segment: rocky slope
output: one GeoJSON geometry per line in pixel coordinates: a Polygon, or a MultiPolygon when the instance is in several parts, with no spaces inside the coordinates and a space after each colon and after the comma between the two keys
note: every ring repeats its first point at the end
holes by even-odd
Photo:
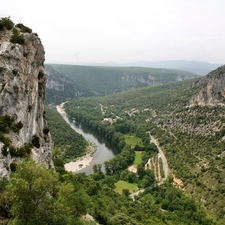
{"type": "Polygon", "coordinates": [[[177,130],[182,133],[187,133],[193,135],[200,135],[207,136],[216,135],[224,126],[224,111],[223,107],[225,106],[225,66],[222,66],[211,72],[206,76],[199,79],[191,85],[181,96],[185,97],[183,96],[188,93],[188,89],[191,94],[187,101],[188,102],[184,104],[184,108],[181,104],[177,106],[177,110],[172,110],[168,113],[161,116],[161,120],[162,121],[158,122],[164,126],[161,126],[167,129],[172,133],[177,130]]]}
{"type": "MultiPolygon", "coordinates": [[[[9,115],[13,118],[15,123],[21,122],[22,128],[17,132],[10,131],[6,136],[10,138],[12,146],[18,148],[23,146],[27,143],[32,143],[32,141],[36,140],[36,148],[33,144],[29,156],[36,161],[44,163],[48,167],[52,167],[53,165],[51,158],[52,154],[52,144],[51,137],[48,131],[46,122],[44,118],[44,102],[45,98],[46,76],[43,64],[44,62],[44,49],[40,40],[36,34],[29,32],[21,32],[20,28],[14,26],[12,29],[3,28],[0,31],[0,116],[9,115]],[[19,44],[11,38],[16,33],[22,35],[23,42],[19,44]]],[[[10,163],[16,163],[21,157],[12,157],[8,150],[8,155],[4,155],[0,151],[0,177],[5,176],[9,176],[10,172],[10,163]]],[[[0,142],[1,148],[4,144],[0,142]]]]}
{"type": "Polygon", "coordinates": [[[70,99],[85,96],[89,96],[94,94],[91,92],[83,87],[80,87],[72,80],[58,72],[50,65],[45,65],[45,70],[47,75],[46,94],[46,99],[45,103],[48,104],[59,104],[70,99]]]}
{"type": "Polygon", "coordinates": [[[199,92],[192,97],[188,105],[189,107],[198,106],[224,106],[225,104],[225,64],[217,69],[211,72],[206,76],[201,79],[193,85],[199,86],[203,86],[202,87],[199,92]]]}

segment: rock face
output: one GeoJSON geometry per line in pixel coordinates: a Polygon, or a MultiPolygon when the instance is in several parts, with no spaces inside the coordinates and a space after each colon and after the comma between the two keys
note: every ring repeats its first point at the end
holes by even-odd
{"type": "Polygon", "coordinates": [[[193,96],[188,105],[189,107],[198,106],[225,106],[225,64],[217,69],[211,72],[206,76],[201,79],[197,82],[194,84],[197,86],[202,86],[202,87],[198,93],[193,96]]]}
{"type": "MultiPolygon", "coordinates": [[[[52,159],[52,150],[53,146],[50,134],[46,132],[47,128],[47,124],[44,118],[44,102],[45,98],[46,76],[44,68],[44,48],[38,36],[33,33],[23,33],[24,39],[25,41],[23,45],[16,43],[11,43],[10,38],[12,34],[12,30],[4,29],[0,31],[0,115],[9,115],[13,117],[15,122],[21,122],[23,126],[18,133],[11,133],[7,134],[11,140],[13,146],[20,147],[27,143],[32,143],[32,139],[34,136],[39,138],[40,147],[32,147],[30,157],[36,161],[43,163],[48,167],[53,167],[52,159]]],[[[16,163],[20,158],[11,157],[9,153],[5,157],[0,150],[0,177],[5,176],[9,176],[10,172],[10,165],[12,162],[16,163]]],[[[0,141],[0,147],[3,145],[0,141]]]]}
{"type": "Polygon", "coordinates": [[[46,65],[45,68],[47,76],[46,93],[46,103],[49,104],[59,104],[70,99],[79,97],[83,96],[87,96],[91,94],[85,92],[85,89],[80,88],[74,81],[63,75],[59,73],[50,65],[46,65]]]}

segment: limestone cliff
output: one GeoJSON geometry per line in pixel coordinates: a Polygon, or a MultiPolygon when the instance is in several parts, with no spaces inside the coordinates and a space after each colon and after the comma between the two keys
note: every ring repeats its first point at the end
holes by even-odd
{"type": "Polygon", "coordinates": [[[75,98],[83,96],[87,96],[91,95],[88,90],[87,92],[85,89],[86,88],[82,88],[72,80],[58,72],[50,65],[45,65],[45,70],[47,75],[46,94],[46,104],[59,104],[73,98],[75,98]]]}
{"type": "Polygon", "coordinates": [[[188,106],[190,107],[197,106],[225,106],[225,65],[211,72],[206,76],[201,79],[194,84],[194,86],[199,86],[201,87],[199,92],[193,96],[189,102],[188,106]]]}
{"type": "MultiPolygon", "coordinates": [[[[36,146],[32,145],[31,153],[27,156],[38,162],[44,163],[48,167],[54,166],[51,159],[52,155],[52,142],[50,134],[48,133],[47,124],[44,118],[44,104],[45,96],[46,76],[44,68],[44,49],[40,40],[36,34],[30,32],[24,32],[22,35],[24,41],[20,44],[12,41],[13,33],[17,32],[17,34],[21,33],[20,28],[14,26],[14,28],[10,29],[3,28],[0,31],[0,115],[11,115],[16,123],[21,122],[23,126],[17,133],[13,132],[6,134],[11,140],[13,146],[20,147],[27,143],[32,143],[34,136],[39,143],[36,146]]],[[[0,150],[0,177],[5,176],[9,176],[10,172],[10,164],[15,163],[22,158],[16,157],[12,157],[9,152],[5,157],[0,150]]],[[[0,141],[0,148],[4,145],[0,141]]]]}

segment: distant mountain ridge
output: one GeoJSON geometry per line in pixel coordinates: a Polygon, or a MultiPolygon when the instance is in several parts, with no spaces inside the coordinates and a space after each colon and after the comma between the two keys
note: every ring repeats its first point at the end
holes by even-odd
{"type": "MultiPolygon", "coordinates": [[[[72,81],[79,87],[82,92],[83,88],[85,93],[89,91],[91,95],[106,95],[121,92],[132,89],[142,87],[149,86],[153,86],[185,80],[199,77],[200,76],[186,71],[182,71],[170,69],[147,68],[135,67],[119,67],[87,66],[67,65],[53,64],[50,65],[46,65],[47,74],[54,72],[55,76],[48,77],[48,79],[52,79],[56,79],[59,74],[61,74],[61,77],[66,77],[72,81]],[[51,65],[51,72],[49,70],[51,65]]],[[[50,80],[49,80],[47,84],[47,95],[50,86],[48,84],[50,80]]],[[[71,96],[72,98],[77,96],[71,96]]],[[[60,80],[60,85],[62,82],[60,80]]],[[[48,94],[47,99],[48,101],[48,94]]]]}
{"type": "Polygon", "coordinates": [[[76,63],[74,64],[81,65],[100,66],[122,67],[126,66],[131,67],[141,67],[160,68],[175,69],[182,70],[194,73],[200,75],[205,75],[209,73],[211,71],[223,65],[221,64],[217,64],[213,63],[196,61],[184,60],[167,60],[163,61],[154,62],[146,61],[140,61],[128,63],[118,63],[111,61],[104,63],[85,63],[79,62],[81,63],[76,63]]]}

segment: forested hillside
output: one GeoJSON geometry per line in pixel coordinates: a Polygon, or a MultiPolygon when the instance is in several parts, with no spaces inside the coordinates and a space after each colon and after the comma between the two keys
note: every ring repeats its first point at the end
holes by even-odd
{"type": "Polygon", "coordinates": [[[54,110],[47,107],[45,107],[45,114],[54,144],[55,150],[56,148],[58,152],[58,156],[60,156],[65,162],[74,160],[76,158],[85,154],[85,151],[88,145],[87,141],[79,134],[72,129],[64,120],[58,112],[54,110]]]}
{"type": "Polygon", "coordinates": [[[59,104],[70,99],[83,96],[90,96],[94,95],[93,93],[84,87],[80,87],[76,82],[63,75],[55,70],[54,69],[51,65],[45,65],[45,69],[47,74],[46,95],[45,105],[46,104],[59,104]]]}
{"type": "MultiPolygon", "coordinates": [[[[154,155],[149,145],[149,138],[146,132],[150,132],[158,140],[166,155],[168,161],[171,174],[180,179],[183,185],[181,187],[184,192],[200,202],[207,212],[223,225],[225,213],[224,206],[225,160],[224,149],[225,145],[224,138],[224,126],[225,116],[224,109],[219,106],[200,106],[190,107],[189,102],[192,97],[200,92],[205,86],[205,82],[197,82],[194,80],[180,82],[154,87],[149,87],[138,89],[103,97],[85,98],[72,100],[65,105],[68,114],[77,120],[90,126],[117,143],[122,148],[121,153],[123,153],[122,146],[126,144],[126,140],[125,135],[129,134],[141,138],[143,144],[135,148],[146,152],[141,160],[143,164],[147,162],[148,157],[154,155]],[[106,119],[113,122],[105,122],[106,119]]],[[[108,168],[108,174],[116,174],[127,167],[129,164],[125,157],[121,162],[122,156],[117,155],[115,159],[105,163],[108,168]]],[[[219,77],[223,78],[225,73],[220,67],[218,70],[219,77]]],[[[216,75],[216,70],[208,77],[216,75]]]]}
{"type": "Polygon", "coordinates": [[[138,87],[153,86],[184,80],[192,78],[198,77],[198,75],[185,71],[174,70],[170,69],[155,69],[151,68],[131,67],[104,67],[86,66],[64,65],[60,65],[52,64],[51,66],[58,72],[69,78],[75,82],[79,86],[89,90],[95,95],[106,95],[121,92],[138,87]]]}

